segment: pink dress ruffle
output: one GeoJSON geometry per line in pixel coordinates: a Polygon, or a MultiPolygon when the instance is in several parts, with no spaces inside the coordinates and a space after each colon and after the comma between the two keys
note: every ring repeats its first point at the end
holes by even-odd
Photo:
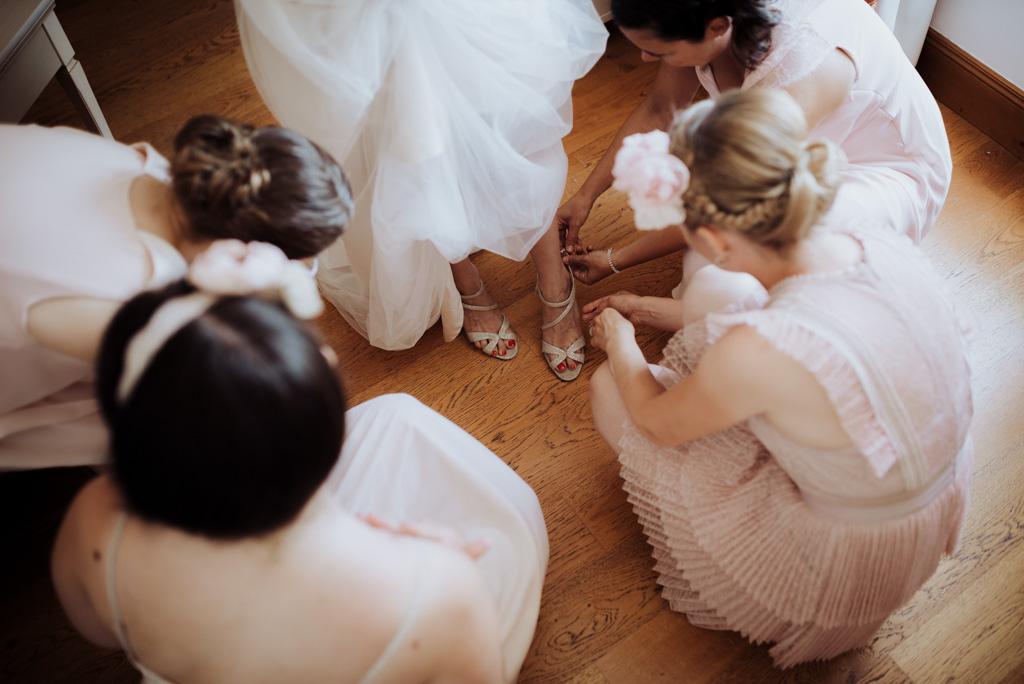
{"type": "Polygon", "coordinates": [[[760,334],[808,368],[828,392],[855,446],[835,451],[811,449],[788,440],[760,416],[677,447],[661,447],[644,438],[629,420],[619,445],[625,489],[654,550],[655,568],[669,605],[700,627],[735,630],[756,643],[772,643],[771,655],[779,668],[831,657],[866,643],[893,611],[903,605],[934,572],[941,557],[956,550],[968,503],[973,451],[969,435],[971,413],[969,375],[960,322],[940,282],[908,240],[884,235],[858,235],[865,252],[864,262],[839,273],[795,277],[777,285],[764,309],[726,311],[689,326],[672,338],[664,350],[662,384],[671,387],[693,370],[709,344],[735,325],[754,325],[760,334]],[[886,408],[873,405],[857,371],[859,360],[846,358],[817,331],[803,327],[787,305],[793,302],[829,303],[858,329],[881,367],[896,372],[893,380],[915,434],[909,438],[926,456],[912,468],[902,440],[891,438],[886,408]],[[912,323],[929,320],[925,341],[890,326],[904,317],[912,323]]]}

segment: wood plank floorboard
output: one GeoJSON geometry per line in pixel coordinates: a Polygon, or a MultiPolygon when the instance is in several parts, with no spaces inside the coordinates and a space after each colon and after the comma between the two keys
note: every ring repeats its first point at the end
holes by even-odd
{"type": "MultiPolygon", "coordinates": [[[[942,107],[954,157],[954,177],[946,207],[923,246],[974,320],[978,335],[973,350],[977,451],[973,500],[958,557],[944,560],[931,580],[878,631],[870,645],[832,660],[781,671],[772,667],[766,646],[753,646],[737,634],[698,629],[668,608],[659,591],[646,542],[622,490],[614,454],[593,430],[585,386],[604,354],[588,346],[583,375],[575,384],[556,381],[540,359],[540,314],[532,266],[481,252],[473,257],[494,296],[522,336],[520,359],[498,364],[471,349],[463,337],[446,343],[437,324],[410,351],[388,352],[373,348],[332,308],[318,322],[319,330],[341,358],[340,372],[353,404],[387,392],[407,392],[452,419],[506,460],[537,492],[550,530],[551,554],[536,636],[520,676],[521,683],[644,684],[659,682],[828,682],[843,683],[1024,682],[1024,362],[1024,163],[947,108],[942,107]]],[[[57,12],[117,139],[127,142],[146,140],[167,155],[175,131],[191,115],[214,111],[259,125],[274,123],[248,76],[230,0],[58,0],[57,12]]],[[[57,605],[48,576],[48,553],[58,522],[70,498],[93,473],[77,468],[0,476],[0,549],[0,682],[136,682],[139,677],[120,653],[96,649],[76,635],[57,605]]],[[[652,81],[657,66],[640,62],[638,51],[613,30],[607,53],[574,89],[575,126],[564,142],[569,158],[566,198],[578,188],[652,81]]],[[[679,257],[666,257],[578,291],[580,304],[621,289],[666,296],[680,277],[679,257]]],[[[625,197],[608,192],[595,206],[583,240],[603,248],[636,239],[625,197]]],[[[24,121],[52,125],[85,126],[56,82],[47,87],[24,121]]],[[[642,329],[638,336],[649,360],[657,361],[668,334],[642,329]]]]}

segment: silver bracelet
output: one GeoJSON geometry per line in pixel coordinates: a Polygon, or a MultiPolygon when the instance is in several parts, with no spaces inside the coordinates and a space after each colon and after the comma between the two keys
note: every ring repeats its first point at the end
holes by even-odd
{"type": "Polygon", "coordinates": [[[606,252],[606,256],[608,264],[614,274],[620,273],[620,270],[616,268],[612,261],[611,253],[613,248],[609,248],[606,252]]]}

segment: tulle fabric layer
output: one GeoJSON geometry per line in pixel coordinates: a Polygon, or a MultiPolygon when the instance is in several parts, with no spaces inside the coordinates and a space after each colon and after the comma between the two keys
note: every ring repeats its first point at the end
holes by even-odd
{"type": "MultiPolygon", "coordinates": [[[[774,643],[770,653],[779,668],[831,657],[866,643],[893,611],[902,606],[933,573],[941,556],[955,551],[969,497],[972,456],[968,451],[953,483],[927,505],[900,519],[876,524],[853,523],[818,514],[809,507],[796,485],[744,423],[677,447],[663,448],[649,442],[627,421],[621,444],[621,472],[629,499],[652,546],[663,594],[673,609],[684,612],[692,623],[705,628],[734,630],[756,643],[774,643]]],[[[685,376],[690,367],[684,342],[706,334],[701,323],[672,339],[665,351],[666,365],[685,376]]]]}
{"type": "Polygon", "coordinates": [[[358,211],[344,237],[322,256],[321,284],[324,294],[376,347],[406,349],[441,315],[447,340],[459,333],[462,311],[448,266],[481,249],[521,261],[548,227],[563,192],[567,163],[560,139],[571,129],[571,90],[573,82],[588,71],[603,52],[607,33],[589,0],[520,0],[428,2],[424,0],[371,0],[291,3],[278,0],[235,0],[248,65],[261,95],[279,121],[318,142],[342,164],[353,186],[358,211]]]}

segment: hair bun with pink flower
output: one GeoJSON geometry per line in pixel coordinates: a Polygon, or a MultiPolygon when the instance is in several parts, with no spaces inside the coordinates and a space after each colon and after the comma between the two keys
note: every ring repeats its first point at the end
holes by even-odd
{"type": "Polygon", "coordinates": [[[628,193],[630,207],[634,210],[636,227],[641,230],[651,230],[681,224],[685,217],[682,196],[689,185],[690,173],[685,164],[669,152],[670,138],[665,131],[656,130],[649,133],[631,135],[625,138],[616,156],[612,172],[614,179],[613,188],[628,193]]]}

